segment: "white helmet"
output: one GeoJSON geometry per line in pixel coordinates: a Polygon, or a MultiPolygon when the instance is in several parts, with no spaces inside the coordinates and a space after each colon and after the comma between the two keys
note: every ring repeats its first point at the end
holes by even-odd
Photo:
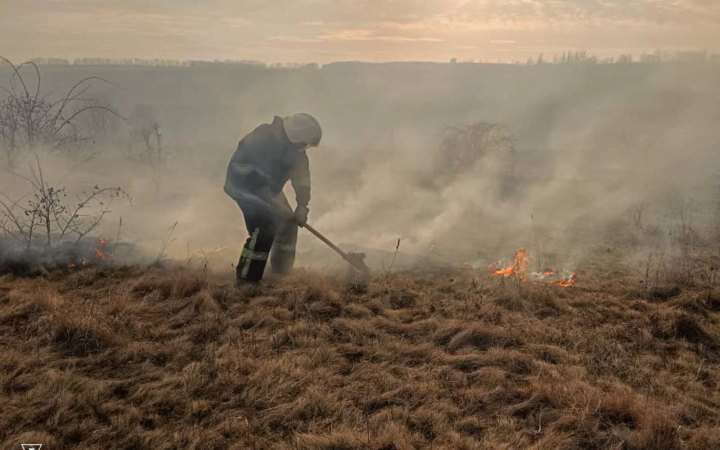
{"type": "Polygon", "coordinates": [[[322,131],[319,123],[312,115],[304,113],[299,113],[283,118],[283,125],[286,133],[291,143],[298,144],[304,144],[310,146],[317,146],[320,142],[322,135],[322,131]]]}

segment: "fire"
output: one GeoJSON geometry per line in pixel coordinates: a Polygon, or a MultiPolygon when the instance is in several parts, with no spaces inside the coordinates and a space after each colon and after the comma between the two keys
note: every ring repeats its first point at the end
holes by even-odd
{"type": "Polygon", "coordinates": [[[80,255],[72,261],[68,262],[67,267],[68,269],[73,270],[97,263],[110,261],[113,257],[112,250],[109,240],[100,238],[95,243],[95,247],[93,248],[81,247],[83,255],[80,255]]]}
{"type": "Polygon", "coordinates": [[[514,267],[510,266],[508,267],[503,269],[499,269],[494,272],[495,275],[498,276],[508,277],[512,275],[513,273],[513,268],[514,267]]]}
{"type": "Polygon", "coordinates": [[[576,273],[573,272],[567,277],[561,280],[556,281],[554,284],[564,288],[575,286],[576,282],[576,273]]]}
{"type": "Polygon", "coordinates": [[[96,248],[95,249],[95,258],[99,260],[108,260],[113,256],[109,253],[108,249],[109,241],[105,239],[98,239],[96,248]]]}
{"type": "Polygon", "coordinates": [[[563,271],[559,272],[553,269],[549,268],[544,269],[540,272],[528,273],[529,261],[529,255],[526,249],[522,248],[517,250],[511,264],[504,266],[500,263],[493,264],[489,268],[492,275],[505,278],[513,276],[522,281],[527,281],[529,277],[532,281],[539,281],[566,288],[575,286],[577,281],[577,276],[575,272],[563,271]]]}
{"type": "Polygon", "coordinates": [[[512,264],[504,268],[496,269],[493,271],[495,276],[507,277],[514,276],[521,280],[526,280],[529,262],[528,254],[526,250],[521,248],[516,251],[512,264]]]}

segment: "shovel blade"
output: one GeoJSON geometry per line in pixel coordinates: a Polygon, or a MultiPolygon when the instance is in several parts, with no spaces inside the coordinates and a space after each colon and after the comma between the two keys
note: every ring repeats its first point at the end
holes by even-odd
{"type": "Polygon", "coordinates": [[[348,261],[354,269],[363,274],[369,277],[370,271],[369,267],[365,264],[365,253],[347,253],[348,261]]]}

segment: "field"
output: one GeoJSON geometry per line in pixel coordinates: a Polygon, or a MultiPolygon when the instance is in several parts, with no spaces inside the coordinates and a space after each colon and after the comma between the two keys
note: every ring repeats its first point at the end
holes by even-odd
{"type": "MultiPolygon", "coordinates": [[[[0,187],[0,448],[17,450],[21,443],[44,443],[43,449],[323,449],[327,450],[482,449],[720,449],[720,212],[718,63],[497,65],[493,64],[343,63],[292,68],[218,63],[174,67],[127,65],[41,66],[38,96],[28,104],[29,93],[4,100],[6,138],[2,143],[0,187]],[[347,251],[365,253],[374,273],[367,290],[347,286],[338,257],[303,230],[298,243],[298,269],[286,279],[267,279],[260,286],[235,288],[231,268],[247,235],[240,209],[223,191],[227,163],[239,140],[259,124],[300,110],[317,114],[325,133],[320,148],[309,150],[313,183],[310,223],[347,251]],[[105,114],[110,106],[128,120],[90,114],[68,131],[32,134],[58,123],[55,111],[78,81],[77,108],[88,98],[105,114]],[[22,128],[36,110],[46,121],[22,128]]],[[[0,74],[0,88],[13,89],[7,67],[0,74]]]]}
{"type": "Polygon", "coordinates": [[[0,436],[2,448],[17,449],[22,441],[44,443],[47,449],[396,449],[705,449],[720,448],[720,294],[708,288],[681,286],[645,289],[640,280],[619,271],[579,273],[577,286],[566,288],[543,283],[491,278],[485,271],[463,270],[377,274],[366,291],[348,289],[342,279],[301,270],[284,279],[272,279],[258,287],[235,288],[228,277],[185,268],[89,267],[71,271],[56,271],[32,277],[0,277],[0,436]]]}

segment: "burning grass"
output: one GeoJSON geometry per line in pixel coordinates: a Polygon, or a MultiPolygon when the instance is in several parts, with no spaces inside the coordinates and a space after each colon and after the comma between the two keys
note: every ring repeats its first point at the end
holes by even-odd
{"type": "Polygon", "coordinates": [[[0,440],[5,448],[19,448],[19,442],[44,442],[48,448],[158,448],[401,449],[424,448],[473,449],[524,448],[547,449],[610,448],[645,449],[720,449],[720,325],[717,308],[704,289],[686,288],[669,296],[647,296],[637,279],[613,280],[612,289],[584,273],[580,284],[566,288],[547,282],[504,283],[503,278],[467,270],[432,274],[400,273],[375,278],[366,293],[346,289],[342,282],[300,270],[287,279],[236,289],[226,279],[182,269],[86,267],[27,279],[8,274],[0,279],[0,398],[0,440]]]}

